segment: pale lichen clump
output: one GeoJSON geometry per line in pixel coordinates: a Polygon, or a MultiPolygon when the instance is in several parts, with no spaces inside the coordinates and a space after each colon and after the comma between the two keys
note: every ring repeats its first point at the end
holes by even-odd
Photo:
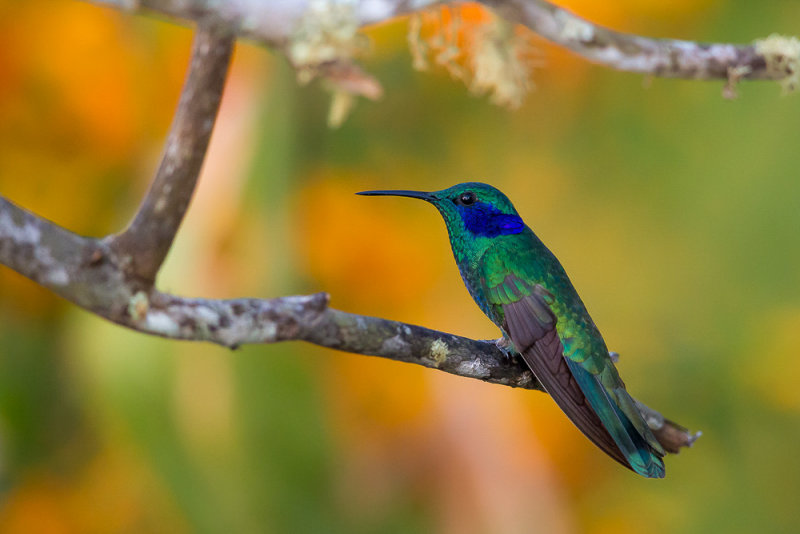
{"type": "Polygon", "coordinates": [[[327,88],[333,93],[333,97],[328,119],[329,126],[338,127],[345,119],[353,106],[356,95],[374,99],[381,97],[382,89],[379,83],[352,63],[352,58],[367,48],[368,42],[365,36],[359,33],[359,23],[353,2],[347,2],[328,0],[311,0],[308,9],[297,25],[286,48],[287,56],[296,69],[299,83],[305,84],[319,76],[327,80],[327,88]]]}
{"type": "Polygon", "coordinates": [[[473,93],[480,94],[490,93],[492,103],[514,109],[520,106],[531,87],[530,77],[532,64],[527,56],[532,49],[524,35],[516,32],[512,24],[500,18],[485,13],[479,21],[463,20],[459,10],[444,8],[431,13],[426,12],[413,16],[410,21],[408,39],[415,70],[427,70],[429,56],[448,71],[451,76],[465,82],[473,93]],[[423,37],[423,27],[433,27],[433,33],[428,38],[423,37]]]}
{"type": "Polygon", "coordinates": [[[149,309],[149,300],[147,295],[144,291],[139,291],[130,298],[127,308],[128,314],[135,322],[139,322],[146,317],[149,309]]]}
{"type": "Polygon", "coordinates": [[[468,80],[468,73],[463,64],[465,55],[460,42],[464,40],[459,36],[469,34],[470,26],[464,23],[458,9],[443,8],[432,12],[422,12],[416,20],[412,19],[409,28],[409,41],[411,48],[414,68],[418,70],[428,70],[426,55],[431,54],[435,62],[446,69],[452,77],[464,81],[468,80]],[[431,36],[426,40],[422,38],[422,28],[426,25],[436,28],[431,36]]]}
{"type": "Polygon", "coordinates": [[[479,94],[491,92],[491,102],[514,109],[519,107],[530,89],[530,64],[520,58],[528,46],[527,41],[515,33],[511,24],[496,17],[493,21],[480,27],[475,38],[471,55],[474,74],[470,89],[479,94]]]}
{"type": "Polygon", "coordinates": [[[778,79],[784,94],[792,93],[797,90],[800,83],[800,42],[797,38],[774,34],[764,39],[758,40],[754,43],[756,52],[764,57],[767,67],[767,72],[778,79]]]}
{"type": "Polygon", "coordinates": [[[436,339],[431,343],[430,350],[430,354],[432,359],[435,363],[437,367],[446,361],[449,351],[448,347],[446,343],[440,339],[436,339]]]}
{"type": "Polygon", "coordinates": [[[329,0],[312,0],[305,14],[300,20],[291,37],[287,49],[287,55],[298,71],[298,77],[302,84],[310,81],[316,74],[317,67],[326,63],[349,60],[359,51],[366,47],[364,36],[358,33],[359,26],[355,11],[355,7],[352,3],[336,2],[329,0]]]}

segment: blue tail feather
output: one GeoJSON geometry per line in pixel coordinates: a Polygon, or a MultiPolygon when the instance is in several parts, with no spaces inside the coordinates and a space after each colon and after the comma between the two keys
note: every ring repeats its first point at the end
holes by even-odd
{"type": "Polygon", "coordinates": [[[666,475],[663,461],[659,455],[655,453],[646,440],[636,429],[633,424],[617,405],[594,375],[585,370],[579,363],[574,362],[567,358],[568,365],[577,382],[590,404],[634,471],[643,476],[651,478],[662,478],[666,475]]]}

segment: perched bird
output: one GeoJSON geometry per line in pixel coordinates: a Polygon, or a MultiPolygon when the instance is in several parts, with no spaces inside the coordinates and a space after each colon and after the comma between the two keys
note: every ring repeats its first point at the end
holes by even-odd
{"type": "Polygon", "coordinates": [[[456,185],[438,192],[394,190],[364,191],[360,195],[404,196],[424,200],[434,205],[445,221],[455,259],[464,282],[479,307],[503,332],[503,341],[519,353],[546,390],[575,425],[595,444],[618,462],[645,477],[662,478],[666,474],[662,458],[666,453],[650,430],[627,391],[610,357],[605,342],[559,261],[523,221],[507,197],[497,189],[484,183],[471,182],[456,185]]]}

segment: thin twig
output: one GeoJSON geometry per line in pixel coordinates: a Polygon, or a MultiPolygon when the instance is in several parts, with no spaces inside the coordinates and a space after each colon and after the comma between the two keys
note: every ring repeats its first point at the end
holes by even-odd
{"type": "Polygon", "coordinates": [[[109,246],[119,254],[124,268],[144,281],[152,283],[169,250],[190,203],[207,149],[219,107],[235,40],[233,34],[217,25],[200,24],[195,33],[189,69],[157,174],[133,220],[123,232],[111,238],[109,246]]]}
{"type": "Polygon", "coordinates": [[[664,77],[712,80],[728,78],[730,69],[737,69],[745,73],[740,79],[779,79],[787,75],[767,68],[767,63],[763,55],[757,53],[755,46],[723,43],[704,43],[681,40],[650,38],[616,31],[593,23],[574,14],[570,11],[542,0],[478,0],[482,4],[495,10],[500,16],[523,25],[542,37],[562,46],[591,61],[614,69],[664,77]]]}

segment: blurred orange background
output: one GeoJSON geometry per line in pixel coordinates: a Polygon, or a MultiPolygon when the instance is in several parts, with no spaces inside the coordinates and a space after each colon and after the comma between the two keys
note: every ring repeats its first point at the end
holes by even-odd
{"type": "MultiPolygon", "coordinates": [[[[381,102],[360,102],[340,130],[325,128],[329,96],[316,84],[299,87],[282,57],[250,44],[239,44],[197,195],[159,280],[160,289],[200,297],[274,296],[328,290],[337,309],[400,320],[475,338],[497,338],[497,330],[472,303],[453,264],[444,226],[431,206],[406,200],[357,198],[356,190],[390,188],[437,190],[468,179],[490,182],[507,193],[527,222],[560,258],[612,349],[623,355],[619,367],[633,395],[704,436],[693,449],[668,458],[665,481],[644,480],[622,469],[580,435],[545,394],[490,385],[413,366],[295,343],[228,350],[209,345],[155,339],[121,329],[64,302],[8,269],[0,268],[0,531],[9,533],[208,532],[674,533],[737,532],[796,532],[800,468],[794,449],[800,438],[800,209],[795,156],[800,100],[780,97],[775,83],[743,83],[737,101],[721,99],[722,83],[653,79],[603,69],[532,37],[541,64],[533,73],[535,89],[515,112],[493,106],[434,65],[427,73],[412,70],[404,19],[367,30],[373,52],[363,63],[385,86],[381,102]]],[[[0,0],[0,195],[78,233],[100,236],[119,230],[131,217],[154,171],[186,69],[192,32],[188,28],[70,0],[17,2],[0,0]]],[[[747,3],[722,0],[623,0],[612,4],[572,0],[559,3],[592,20],[627,32],[692,40],[746,42],[775,32],[792,33],[800,4],[782,1],[747,3]]],[[[477,24],[483,17],[468,5],[464,16],[477,24]]]]}

